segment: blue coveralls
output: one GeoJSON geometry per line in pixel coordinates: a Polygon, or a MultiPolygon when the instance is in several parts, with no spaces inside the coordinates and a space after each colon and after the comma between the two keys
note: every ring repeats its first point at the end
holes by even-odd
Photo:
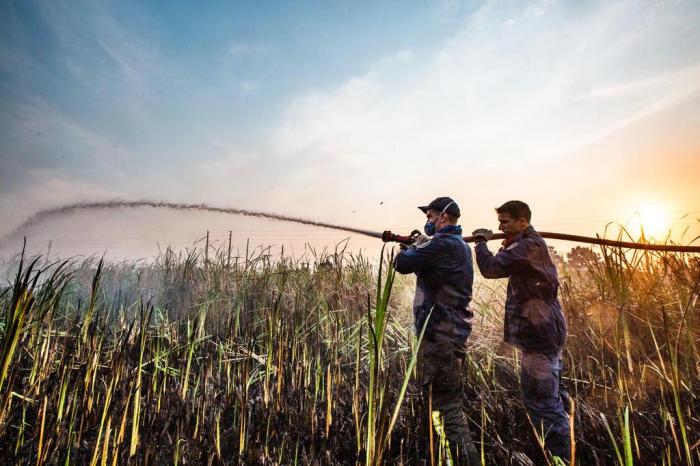
{"type": "Polygon", "coordinates": [[[463,452],[474,452],[467,420],[462,408],[463,394],[463,365],[466,353],[466,343],[472,328],[473,313],[469,307],[472,295],[473,271],[471,248],[463,241],[461,226],[447,226],[434,235],[430,242],[420,247],[411,247],[398,254],[395,261],[396,271],[402,274],[417,273],[416,292],[413,305],[416,333],[420,332],[428,315],[432,312],[426,328],[419,355],[420,371],[424,394],[432,387],[432,408],[439,411],[443,418],[446,436],[452,445],[456,445],[463,452]]]}
{"type": "Polygon", "coordinates": [[[551,259],[547,246],[541,235],[530,225],[525,231],[509,240],[495,256],[488,249],[485,242],[478,243],[475,248],[478,267],[485,278],[498,278],[509,277],[504,322],[504,340],[522,351],[521,372],[521,386],[524,403],[536,428],[546,434],[545,444],[552,454],[568,460],[570,453],[569,420],[564,404],[569,398],[560,381],[562,367],[561,356],[567,333],[567,325],[557,296],[559,284],[557,270],[551,259]]]}

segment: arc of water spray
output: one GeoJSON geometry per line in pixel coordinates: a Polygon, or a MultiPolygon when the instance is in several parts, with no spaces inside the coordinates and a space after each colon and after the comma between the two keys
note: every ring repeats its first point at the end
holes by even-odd
{"type": "Polygon", "coordinates": [[[178,203],[148,200],[130,201],[118,200],[99,202],[84,202],[74,203],[58,207],[41,210],[30,217],[4,238],[1,243],[21,234],[28,229],[46,220],[84,210],[95,210],[151,207],[151,208],[187,211],[209,212],[256,217],[320,227],[332,229],[359,234],[375,238],[381,238],[382,234],[377,232],[311,220],[302,218],[252,210],[211,206],[203,203],[199,204],[178,203]]]}
{"type": "MultiPolygon", "coordinates": [[[[0,241],[0,244],[39,223],[52,217],[65,215],[82,210],[95,210],[125,208],[137,208],[148,207],[175,210],[209,212],[256,217],[320,227],[353,233],[376,238],[382,238],[382,233],[351,227],[338,225],[296,217],[265,212],[234,208],[227,208],[211,206],[206,204],[198,204],[178,203],[148,200],[132,201],[115,200],[111,201],[75,203],[40,211],[33,215],[20,225],[12,232],[0,241]]],[[[700,253],[700,246],[685,246],[669,244],[663,245],[617,241],[601,238],[594,238],[560,233],[540,232],[543,237],[605,246],[675,252],[689,252],[700,253]]],[[[503,239],[503,234],[495,234],[492,239],[503,239]]],[[[470,242],[474,241],[474,237],[464,237],[465,241],[470,242]]]]}

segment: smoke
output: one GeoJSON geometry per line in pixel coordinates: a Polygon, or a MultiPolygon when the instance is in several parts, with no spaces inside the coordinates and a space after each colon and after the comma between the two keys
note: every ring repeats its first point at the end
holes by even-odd
{"type": "Polygon", "coordinates": [[[375,238],[381,238],[381,233],[306,219],[264,212],[253,211],[244,209],[217,207],[204,204],[197,204],[177,203],[148,200],[132,201],[115,200],[100,202],[85,202],[75,203],[39,211],[30,217],[10,233],[0,240],[0,244],[22,234],[36,225],[53,218],[69,215],[77,211],[151,207],[152,208],[185,211],[210,212],[233,215],[240,215],[308,225],[354,233],[375,238]]]}

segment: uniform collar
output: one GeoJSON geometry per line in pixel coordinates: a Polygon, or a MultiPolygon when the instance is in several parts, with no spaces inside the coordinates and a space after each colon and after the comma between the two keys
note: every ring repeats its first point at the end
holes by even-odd
{"type": "Polygon", "coordinates": [[[516,235],[509,238],[504,239],[502,243],[503,247],[506,248],[512,244],[520,240],[521,238],[531,236],[535,231],[533,226],[529,225],[526,229],[516,235]]]}
{"type": "Polygon", "coordinates": [[[447,235],[461,235],[462,233],[462,227],[459,225],[447,225],[439,230],[436,234],[447,235]]]}

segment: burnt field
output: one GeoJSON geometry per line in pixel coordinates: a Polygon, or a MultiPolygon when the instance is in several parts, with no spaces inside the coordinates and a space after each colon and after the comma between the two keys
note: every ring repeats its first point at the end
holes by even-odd
{"type": "MultiPolygon", "coordinates": [[[[395,276],[386,257],[379,268],[372,260],[339,250],[308,255],[303,259],[267,256],[263,250],[232,260],[225,252],[194,249],[181,253],[166,251],[152,263],[103,263],[97,260],[70,261],[48,264],[41,258],[18,257],[9,265],[13,279],[1,290],[0,447],[7,464],[432,464],[445,464],[438,434],[429,429],[429,418],[415,381],[415,354],[419,339],[412,329],[411,299],[414,279],[395,276]]],[[[574,401],[575,456],[577,464],[700,464],[700,301],[698,297],[700,263],[694,255],[576,248],[566,258],[555,255],[561,278],[560,296],[570,327],[565,353],[564,382],[574,401]]],[[[505,282],[476,279],[473,306],[476,316],[466,373],[468,393],[465,409],[484,464],[526,464],[538,441],[519,396],[517,354],[501,342],[505,282]]]]}

